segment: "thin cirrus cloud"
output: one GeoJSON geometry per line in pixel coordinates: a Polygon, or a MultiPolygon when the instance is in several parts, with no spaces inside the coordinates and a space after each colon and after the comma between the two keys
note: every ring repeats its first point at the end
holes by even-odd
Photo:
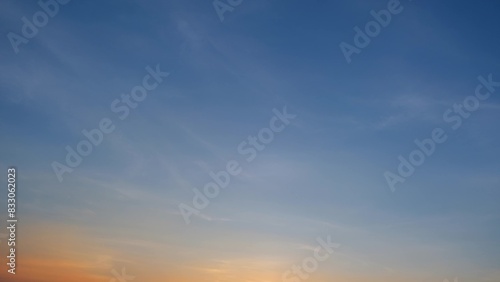
{"type": "MultiPolygon", "coordinates": [[[[0,65],[0,129],[12,133],[2,138],[0,169],[15,164],[20,169],[19,213],[24,225],[19,234],[19,273],[15,281],[109,281],[124,268],[139,281],[280,281],[282,273],[314,252],[316,237],[330,235],[341,247],[307,281],[441,281],[445,278],[459,276],[461,281],[497,281],[500,277],[494,261],[498,261],[498,176],[498,134],[490,120],[498,119],[498,96],[493,95],[456,131],[396,193],[389,192],[381,171],[397,167],[397,157],[413,151],[415,138],[427,138],[434,127],[448,127],[441,114],[473,93],[479,74],[500,77],[489,58],[499,59],[490,49],[491,42],[472,33],[474,29],[490,35],[498,18],[478,17],[479,10],[491,10],[490,4],[450,3],[449,10],[458,5],[457,16],[438,3],[422,2],[405,3],[405,15],[397,18],[350,64],[345,63],[337,44],[353,36],[352,26],[365,23],[371,9],[383,8],[387,1],[304,4],[294,0],[287,4],[274,1],[243,1],[221,24],[211,2],[194,4],[183,1],[119,2],[92,4],[72,0],[16,57],[5,41],[0,50],[7,55],[0,65]],[[96,128],[102,117],[114,118],[116,129],[59,184],[50,166],[52,161],[65,161],[65,145],[74,146],[83,138],[82,129],[96,128]],[[211,180],[209,172],[222,170],[231,158],[240,161],[244,171],[186,226],[177,205],[192,202],[192,188],[200,189],[211,180]],[[121,122],[110,109],[110,103],[140,83],[147,65],[158,65],[172,74],[121,122]],[[237,145],[269,124],[272,109],[286,106],[297,118],[248,164],[238,152],[237,145]],[[453,23],[463,27],[463,37],[452,31],[453,23]],[[469,29],[457,20],[458,14],[466,18],[469,29]]],[[[19,30],[21,16],[33,14],[35,7],[9,0],[1,5],[2,31],[19,30]]],[[[0,279],[12,278],[0,272],[0,279]]]]}

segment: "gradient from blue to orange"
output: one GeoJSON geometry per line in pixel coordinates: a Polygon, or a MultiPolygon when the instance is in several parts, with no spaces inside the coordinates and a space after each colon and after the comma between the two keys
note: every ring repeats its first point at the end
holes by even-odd
{"type": "MultiPolygon", "coordinates": [[[[500,282],[499,136],[497,121],[500,116],[500,89],[496,92],[454,132],[442,118],[443,112],[474,92],[479,74],[500,80],[500,57],[498,53],[499,3],[492,1],[400,1],[404,8],[378,36],[348,64],[338,46],[341,41],[353,43],[353,26],[363,26],[371,19],[370,10],[385,9],[388,1],[244,1],[220,21],[211,1],[72,1],[61,7],[59,13],[15,54],[6,36],[1,40],[0,87],[0,173],[12,164],[18,166],[18,265],[16,277],[6,273],[6,243],[1,237],[2,281],[110,281],[123,268],[138,281],[274,281],[281,281],[281,274],[310,255],[317,237],[331,236],[340,247],[307,281],[437,281],[459,277],[461,281],[500,282]],[[192,188],[200,188],[210,180],[209,172],[222,170],[231,159],[241,160],[243,171],[187,226],[179,212],[178,205],[192,201],[192,188]],[[429,138],[433,127],[444,127],[450,135],[413,175],[391,192],[383,176],[384,170],[396,171],[399,155],[407,156],[415,148],[414,139],[429,138]],[[84,138],[81,131],[96,128],[103,117],[113,119],[116,129],[60,183],[51,167],[53,161],[64,163],[66,145],[73,147],[84,138]],[[268,124],[273,109],[285,106],[298,117],[250,163],[243,162],[236,146],[268,124]],[[141,83],[146,66],[157,66],[171,74],[122,122],[110,109],[111,102],[141,83]]],[[[0,3],[1,34],[20,33],[22,16],[31,17],[39,8],[35,1],[8,1],[0,3]]],[[[2,227],[7,216],[0,204],[2,227]]],[[[5,204],[5,191],[0,196],[5,204]]]]}

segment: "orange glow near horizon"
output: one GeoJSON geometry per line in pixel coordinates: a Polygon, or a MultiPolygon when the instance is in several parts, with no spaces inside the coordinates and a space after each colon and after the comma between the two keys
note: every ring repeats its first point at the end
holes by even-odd
{"type": "MultiPolygon", "coordinates": [[[[221,260],[214,262],[175,262],[175,254],[168,254],[164,261],[156,259],[150,254],[151,248],[144,248],[141,258],[126,253],[122,250],[115,249],[93,243],[99,241],[91,237],[89,232],[77,227],[54,223],[52,224],[33,224],[25,228],[19,241],[23,243],[19,249],[18,262],[16,269],[16,275],[8,274],[6,266],[0,275],[1,281],[42,282],[118,282],[112,272],[121,273],[122,269],[121,265],[127,265],[126,274],[136,277],[128,281],[162,282],[166,281],[187,282],[232,282],[236,281],[255,282],[282,282],[282,274],[290,265],[270,258],[250,259],[221,260]],[[53,234],[65,234],[57,237],[53,234]]],[[[307,281],[313,282],[332,281],[349,281],[358,282],[369,281],[373,282],[402,281],[403,277],[368,277],[340,274],[333,276],[328,276],[320,269],[317,273],[313,273],[307,281]]]]}

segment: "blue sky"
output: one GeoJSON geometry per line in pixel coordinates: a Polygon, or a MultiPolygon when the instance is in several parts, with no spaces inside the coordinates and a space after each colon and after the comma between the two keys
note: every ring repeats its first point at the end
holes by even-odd
{"type": "MultiPolygon", "coordinates": [[[[323,264],[310,280],[391,281],[439,281],[456,276],[462,281],[500,281],[499,145],[500,88],[454,132],[442,118],[444,112],[474,93],[480,75],[500,82],[500,68],[498,50],[499,4],[493,1],[400,1],[404,9],[348,64],[338,45],[343,41],[353,44],[354,26],[362,27],[372,19],[369,11],[385,9],[389,1],[244,1],[220,21],[211,1],[69,1],[16,55],[6,35],[0,44],[0,125],[1,131],[0,162],[3,172],[10,164],[19,167],[19,216],[30,231],[39,232],[40,222],[64,233],[73,230],[84,248],[72,241],[50,256],[55,261],[64,258],[86,266],[86,271],[107,282],[108,268],[126,266],[142,281],[171,278],[180,281],[234,281],[233,275],[252,281],[277,281],[283,271],[304,257],[304,246],[314,245],[317,236],[330,235],[340,245],[339,254],[323,264]],[[187,226],[177,207],[192,200],[192,188],[200,188],[210,180],[209,172],[222,170],[231,159],[242,160],[243,171],[187,226]],[[416,147],[412,140],[428,138],[435,127],[443,128],[449,137],[394,193],[389,189],[383,172],[397,170],[399,155],[407,156],[416,147]],[[66,145],[73,147],[84,137],[80,131],[96,128],[103,117],[112,119],[116,128],[72,173],[66,173],[60,183],[50,166],[53,161],[64,162],[66,145]],[[297,117],[249,164],[237,151],[238,144],[268,125],[275,109],[286,108],[297,117]],[[111,102],[141,83],[148,65],[170,73],[123,122],[110,109],[111,102]],[[96,267],[88,266],[93,258],[100,257],[96,267]]],[[[0,6],[1,34],[21,32],[21,17],[31,18],[40,8],[35,1],[4,1],[0,6]]],[[[20,233],[19,240],[41,252],[45,249],[29,233],[20,233]]],[[[37,259],[37,252],[25,250],[26,255],[37,259]]]]}

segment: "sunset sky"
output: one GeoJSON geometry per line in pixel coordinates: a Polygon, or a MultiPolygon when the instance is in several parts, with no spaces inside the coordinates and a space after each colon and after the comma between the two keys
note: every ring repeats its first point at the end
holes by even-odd
{"type": "Polygon", "coordinates": [[[355,26],[363,29],[373,18],[369,11],[387,9],[391,0],[308,1],[244,0],[220,17],[212,0],[90,1],[73,0],[63,5],[32,38],[14,48],[7,35],[11,32],[22,35],[23,16],[30,20],[41,7],[36,1],[0,1],[0,106],[0,179],[6,188],[7,167],[17,166],[17,232],[16,275],[7,273],[7,188],[0,193],[0,281],[31,282],[167,282],[432,282],[453,282],[500,282],[500,132],[500,87],[493,87],[490,95],[454,130],[443,114],[475,93],[478,85],[489,91],[478,77],[500,82],[499,27],[500,1],[400,0],[400,12],[348,62],[340,47],[341,41],[355,46],[355,26]],[[403,183],[397,183],[393,192],[383,173],[398,171],[399,155],[406,159],[417,146],[413,141],[428,139],[438,127],[448,136],[403,183]],[[180,204],[193,206],[194,189],[201,191],[212,180],[210,173],[224,172],[231,161],[236,161],[241,169],[206,207],[185,221],[180,204]],[[77,144],[88,138],[81,132],[99,128],[103,119],[111,120],[114,131],[104,134],[101,142],[59,181],[53,162],[67,166],[67,146],[77,151],[77,144]],[[318,246],[318,238],[330,238],[338,247],[305,278],[283,274],[313,255],[318,246]],[[249,162],[239,147],[273,122],[284,127],[249,162]],[[156,86],[124,116],[122,96],[143,85],[146,75],[156,86]],[[275,116],[285,110],[295,117],[287,123],[275,116]],[[169,73],[155,78],[152,71],[169,73]]]}

